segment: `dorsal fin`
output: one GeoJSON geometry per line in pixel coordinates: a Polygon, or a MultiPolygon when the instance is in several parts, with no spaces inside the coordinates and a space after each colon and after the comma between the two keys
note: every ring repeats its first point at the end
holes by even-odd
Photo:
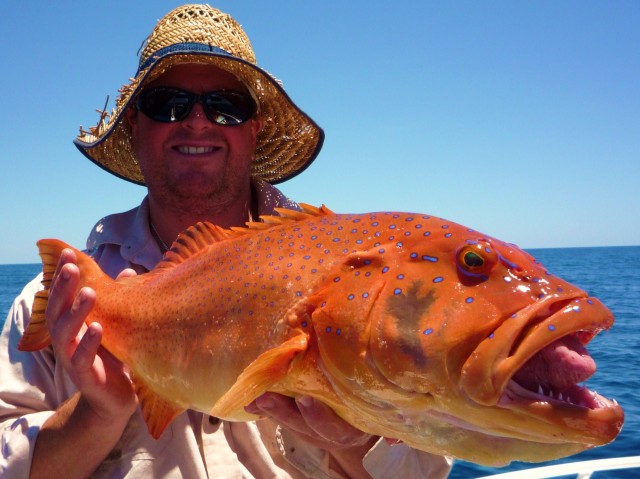
{"type": "MultiPolygon", "coordinates": [[[[310,217],[326,216],[331,215],[335,213],[323,204],[319,207],[315,207],[315,206],[304,203],[298,203],[306,215],[305,218],[310,217]]],[[[283,216],[289,216],[291,213],[291,217],[298,219],[298,217],[302,212],[294,210],[285,209],[279,208],[275,208],[276,211],[283,216]]]]}
{"type": "Polygon", "coordinates": [[[268,229],[289,222],[301,221],[313,217],[326,216],[334,213],[324,205],[317,207],[306,204],[300,203],[302,211],[283,208],[274,208],[279,216],[271,215],[262,215],[259,222],[247,222],[245,227],[233,227],[225,229],[207,222],[200,222],[190,227],[179,235],[170,248],[165,254],[162,261],[157,265],[155,269],[169,268],[181,263],[195,254],[209,246],[218,242],[268,229]]]}
{"type": "Polygon", "coordinates": [[[169,268],[181,263],[208,246],[224,240],[234,236],[233,233],[220,227],[207,222],[199,222],[181,233],[176,239],[169,250],[165,254],[162,261],[154,269],[169,268]]]}
{"type": "Polygon", "coordinates": [[[274,211],[278,213],[278,216],[274,215],[260,215],[260,222],[247,222],[245,227],[231,227],[231,231],[237,236],[251,234],[256,231],[261,231],[272,227],[290,222],[300,221],[315,217],[331,215],[335,213],[324,205],[317,207],[303,203],[299,203],[303,211],[284,208],[274,208],[274,211]]]}

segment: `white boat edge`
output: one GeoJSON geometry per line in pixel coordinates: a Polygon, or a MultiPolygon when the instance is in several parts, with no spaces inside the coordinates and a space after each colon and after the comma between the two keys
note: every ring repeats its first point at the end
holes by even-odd
{"type": "Polygon", "coordinates": [[[511,472],[479,477],[476,479],[544,479],[576,474],[576,479],[589,479],[594,472],[601,471],[640,468],[640,456],[629,456],[623,457],[573,462],[555,465],[530,468],[511,472]]]}

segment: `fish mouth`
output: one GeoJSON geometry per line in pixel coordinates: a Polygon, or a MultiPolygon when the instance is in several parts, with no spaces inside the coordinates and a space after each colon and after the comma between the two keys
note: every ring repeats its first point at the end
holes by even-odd
{"type": "Polygon", "coordinates": [[[615,400],[609,399],[579,384],[590,378],[596,371],[596,364],[585,347],[596,335],[612,326],[614,319],[610,311],[596,299],[585,296],[550,298],[536,303],[505,320],[490,338],[483,341],[463,367],[461,385],[470,398],[483,405],[500,407],[540,420],[561,430],[565,438],[596,445],[608,443],[616,437],[621,428],[624,416],[622,409],[615,400]]]}

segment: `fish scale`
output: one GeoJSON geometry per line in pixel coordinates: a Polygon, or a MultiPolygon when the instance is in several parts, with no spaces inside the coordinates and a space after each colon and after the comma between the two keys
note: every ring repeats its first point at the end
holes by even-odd
{"type": "MultiPolygon", "coordinates": [[[[415,448],[489,465],[501,465],[513,460],[541,461],[568,455],[614,440],[622,425],[623,413],[617,403],[570,383],[571,394],[544,395],[526,371],[545,371],[540,351],[556,351],[557,367],[569,371],[561,353],[573,344],[585,344],[613,323],[613,316],[598,300],[544,270],[532,257],[515,246],[438,217],[413,213],[386,212],[338,215],[326,208],[303,205],[304,211],[278,210],[279,216],[267,216],[245,228],[224,229],[202,222],[182,233],[153,272],[114,281],[103,274],[92,259],[76,250],[81,277],[80,287],[89,286],[96,290],[96,304],[86,322],[100,322],[103,327],[102,345],[129,367],[150,434],[158,438],[176,415],[189,408],[229,420],[257,419],[243,408],[266,390],[291,396],[310,395],[330,406],[341,418],[368,433],[400,440],[415,448]],[[559,349],[552,346],[563,337],[573,337],[559,349]],[[532,390],[525,388],[512,379],[515,375],[532,390]]],[[[35,297],[33,316],[19,347],[23,350],[36,350],[50,343],[44,317],[49,285],[60,253],[67,245],[57,239],[38,242],[45,271],[45,289],[35,297]]],[[[550,374],[544,389],[552,391],[559,375],[550,374]]]]}

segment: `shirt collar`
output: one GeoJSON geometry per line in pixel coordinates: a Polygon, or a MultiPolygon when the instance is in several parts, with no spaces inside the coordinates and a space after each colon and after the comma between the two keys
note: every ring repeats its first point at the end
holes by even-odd
{"type": "MultiPolygon", "coordinates": [[[[118,245],[123,259],[133,264],[142,266],[150,271],[162,258],[162,253],[150,230],[149,221],[149,204],[147,196],[138,207],[123,213],[113,214],[101,219],[92,230],[87,241],[87,247],[90,253],[105,245],[118,245]]],[[[284,208],[300,210],[299,205],[288,198],[274,186],[258,178],[253,178],[252,183],[256,195],[259,215],[273,214],[275,208],[284,208]]]]}

